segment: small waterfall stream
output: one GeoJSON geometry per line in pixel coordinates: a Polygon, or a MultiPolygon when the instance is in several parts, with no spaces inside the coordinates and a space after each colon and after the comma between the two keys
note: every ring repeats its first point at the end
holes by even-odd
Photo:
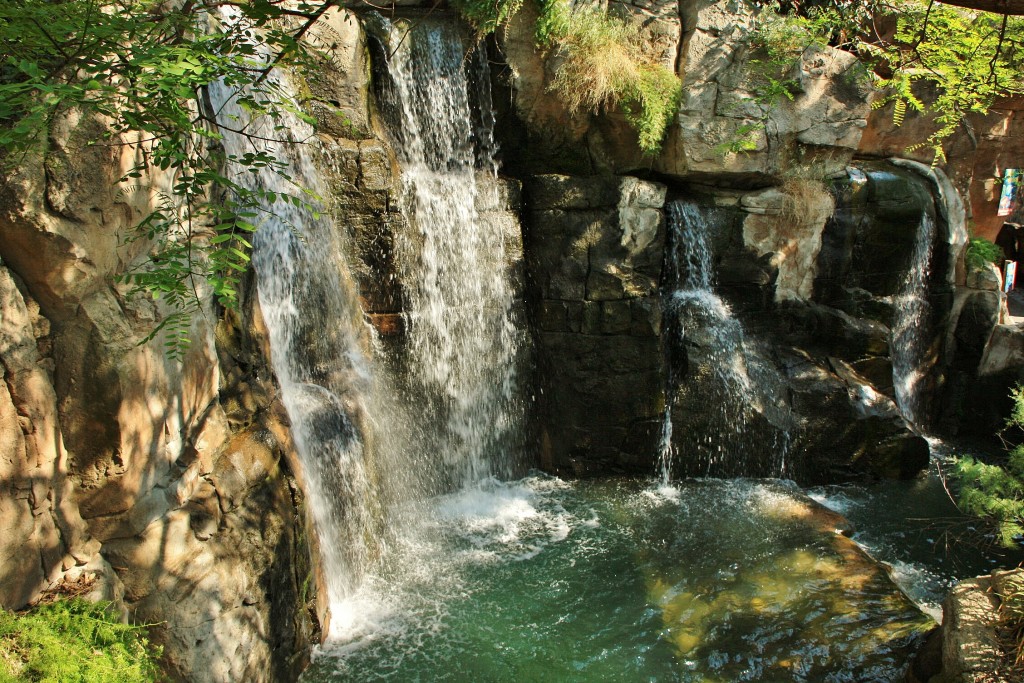
{"type": "MultiPolygon", "coordinates": [[[[687,371],[686,378],[677,376],[678,360],[670,362],[670,373],[660,455],[662,480],[671,480],[674,460],[685,458],[688,473],[709,476],[731,476],[749,470],[752,450],[758,437],[753,434],[755,411],[766,402],[761,395],[763,389],[752,383],[742,324],[714,289],[714,271],[708,230],[711,219],[706,209],[694,203],[678,200],[667,205],[670,242],[667,280],[670,284],[665,303],[674,344],[685,350],[687,371]],[[702,406],[714,405],[714,410],[703,410],[701,426],[685,434],[674,433],[672,415],[685,383],[689,392],[699,392],[702,406]]],[[[783,476],[786,466],[785,459],[788,433],[777,432],[768,475],[783,476]]]]}
{"type": "Polygon", "coordinates": [[[891,344],[895,395],[900,412],[912,426],[920,430],[924,417],[919,385],[927,371],[924,366],[929,336],[928,318],[931,310],[928,298],[928,284],[936,232],[935,220],[927,213],[923,213],[918,226],[909,264],[898,293],[893,297],[894,309],[891,344]]]}
{"type": "MultiPolygon", "coordinates": [[[[377,549],[378,503],[362,434],[365,420],[363,394],[370,384],[369,365],[359,338],[365,333],[354,286],[342,275],[343,258],[333,221],[306,205],[280,201],[261,209],[252,251],[260,308],[269,333],[273,368],[281,387],[281,399],[288,413],[312,521],[318,532],[322,575],[333,611],[357,586],[377,549]]],[[[236,179],[239,184],[281,195],[300,195],[303,187],[323,197],[323,183],[303,142],[313,137],[312,127],[286,111],[278,121],[252,120],[237,102],[238,93],[220,83],[209,87],[209,98],[220,121],[229,121],[231,128],[248,130],[249,136],[223,129],[225,154],[241,156],[257,148],[284,162],[292,183],[269,166],[254,172],[240,171],[236,179]]],[[[279,73],[271,73],[275,88],[292,93],[291,83],[279,73]]],[[[230,11],[224,11],[224,21],[236,20],[230,11]]]]}

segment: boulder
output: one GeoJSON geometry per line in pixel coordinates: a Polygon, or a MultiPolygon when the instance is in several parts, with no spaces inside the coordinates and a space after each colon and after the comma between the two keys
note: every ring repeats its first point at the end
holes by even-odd
{"type": "Polygon", "coordinates": [[[763,77],[759,76],[758,56],[750,45],[757,20],[757,11],[743,3],[731,5],[705,0],[687,0],[679,5],[684,24],[678,69],[683,81],[683,96],[678,117],[669,130],[664,149],[655,162],[656,170],[677,178],[712,178],[732,184],[745,181],[779,179],[802,167],[813,167],[825,177],[844,167],[857,148],[869,109],[868,100],[871,90],[866,73],[854,55],[830,47],[812,46],[796,57],[790,73],[775,75],[792,83],[788,96],[765,99],[763,77]]]}
{"type": "Polygon", "coordinates": [[[943,603],[943,620],[941,625],[912,663],[908,678],[911,683],[1008,683],[1019,680],[1020,670],[1013,662],[1014,654],[1007,649],[1006,629],[1002,622],[1001,608],[1006,601],[1014,601],[1019,614],[1020,591],[1024,585],[1024,570],[1017,569],[960,581],[949,593],[943,603]]]}

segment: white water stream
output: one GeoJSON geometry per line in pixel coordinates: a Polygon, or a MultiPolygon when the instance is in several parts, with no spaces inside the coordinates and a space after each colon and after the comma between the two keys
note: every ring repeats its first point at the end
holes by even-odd
{"type": "MultiPolygon", "coordinates": [[[[370,383],[369,362],[361,350],[360,337],[365,334],[353,285],[342,275],[343,258],[332,219],[305,204],[282,201],[266,204],[252,221],[260,227],[254,236],[252,260],[256,276],[260,309],[269,334],[273,369],[281,387],[281,399],[289,415],[309,512],[319,537],[322,574],[332,609],[355,590],[376,551],[377,500],[362,434],[364,415],[363,396],[370,383]]],[[[210,86],[209,96],[218,120],[224,123],[222,147],[230,159],[260,150],[285,163],[292,182],[269,166],[254,170],[237,170],[236,181],[245,187],[273,192],[278,196],[301,195],[303,187],[323,197],[326,191],[311,158],[312,128],[290,112],[282,112],[279,118],[253,121],[237,102],[239,93],[218,83],[210,86]]],[[[283,74],[270,73],[270,86],[287,93],[294,90],[283,74]]],[[[227,9],[222,13],[223,21],[236,21],[236,14],[227,9]]]]}
{"type": "Polygon", "coordinates": [[[891,343],[895,398],[902,414],[913,427],[920,428],[923,418],[919,385],[926,375],[925,359],[929,337],[928,320],[931,309],[928,299],[928,283],[936,231],[935,220],[925,212],[918,226],[911,258],[899,290],[893,299],[895,306],[891,343]]]}
{"type": "MultiPolygon", "coordinates": [[[[671,368],[663,427],[660,459],[662,480],[667,483],[672,477],[673,463],[680,457],[699,464],[699,472],[691,464],[687,468],[690,474],[726,476],[742,473],[758,436],[752,433],[754,410],[764,403],[760,388],[752,381],[742,325],[716,291],[709,234],[710,218],[707,210],[694,203],[678,200],[667,204],[670,239],[667,280],[676,285],[666,298],[665,309],[679,338],[675,342],[686,348],[688,370],[685,378],[675,376],[675,369],[671,368]],[[702,413],[699,433],[673,434],[672,413],[683,382],[691,385],[687,391],[700,391],[702,405],[714,407],[702,413]]],[[[775,434],[775,443],[770,456],[774,461],[770,474],[781,477],[785,474],[788,433],[781,431],[775,434]]]]}
{"type": "Polygon", "coordinates": [[[391,30],[389,64],[395,137],[402,167],[403,205],[413,228],[397,236],[398,262],[408,324],[408,372],[422,402],[422,418],[433,425],[434,441],[425,447],[438,451],[449,489],[473,484],[493,475],[507,475],[515,456],[512,444],[522,427],[522,402],[518,386],[518,357],[526,342],[524,330],[514,320],[514,299],[503,222],[482,217],[481,209],[499,203],[489,79],[485,57],[480,49],[467,54],[462,38],[451,23],[421,22],[414,26],[402,23],[391,30]]]}

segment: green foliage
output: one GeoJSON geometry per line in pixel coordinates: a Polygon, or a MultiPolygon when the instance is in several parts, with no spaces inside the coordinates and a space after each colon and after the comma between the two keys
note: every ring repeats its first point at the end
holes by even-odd
{"type": "Polygon", "coordinates": [[[888,92],[874,104],[879,107],[891,102],[896,105],[894,119],[898,125],[906,108],[925,112],[926,107],[912,90],[917,83],[930,83],[936,87],[936,98],[927,108],[938,128],[929,137],[910,148],[930,147],[934,152],[936,161],[945,159],[942,143],[957,129],[965,115],[972,113],[984,114],[999,97],[1024,92],[1024,63],[1019,48],[1024,37],[1024,19],[962,9],[939,3],[927,4],[914,0],[904,0],[890,9],[897,26],[893,41],[878,52],[892,76],[880,79],[878,84],[888,92]]]}
{"type": "Polygon", "coordinates": [[[1003,257],[1002,249],[987,239],[974,237],[970,239],[965,255],[965,261],[968,267],[974,269],[980,268],[987,263],[1001,264],[1003,257]]]}
{"type": "Polygon", "coordinates": [[[90,603],[78,598],[72,598],[41,605],[25,614],[15,614],[0,610],[0,681],[37,681],[57,683],[134,683],[158,680],[159,673],[156,664],[161,650],[148,642],[144,628],[120,623],[108,613],[104,603],[90,603]]]}
{"type": "Polygon", "coordinates": [[[226,129],[246,122],[225,122],[199,105],[205,88],[219,80],[235,92],[238,104],[254,118],[267,117],[275,121],[286,111],[313,122],[266,77],[270,65],[286,65],[298,70],[310,64],[311,54],[298,38],[333,3],[300,1],[286,5],[282,0],[164,3],[145,0],[24,0],[0,4],[0,83],[0,154],[8,171],[17,167],[27,155],[46,155],[50,124],[62,112],[71,109],[103,117],[108,130],[104,138],[92,144],[130,146],[140,161],[120,180],[128,184],[156,168],[173,178],[173,188],[138,227],[133,238],[153,242],[149,264],[122,277],[136,289],[169,302],[175,312],[152,333],[166,328],[170,354],[181,354],[188,343],[186,321],[199,306],[200,282],[209,283],[217,300],[226,307],[236,304],[239,274],[247,268],[250,234],[258,215],[277,200],[306,201],[302,187],[289,197],[247,188],[232,179],[238,169],[270,168],[287,178],[282,162],[260,151],[225,158],[218,143],[226,129]],[[238,12],[238,23],[220,25],[207,7],[234,5],[238,12]]]}
{"type": "Polygon", "coordinates": [[[496,31],[507,24],[510,19],[522,8],[523,0],[452,0],[452,4],[459,12],[475,29],[481,38],[496,31]]]}
{"type": "MultiPolygon", "coordinates": [[[[1024,535],[1024,445],[1018,445],[1010,450],[1004,464],[988,464],[969,456],[957,458],[954,462],[953,474],[959,485],[959,504],[965,512],[988,520],[995,526],[1000,543],[1009,547],[1017,544],[1020,537],[1024,535]]],[[[1019,386],[1010,393],[1015,403],[1005,430],[1024,429],[1024,387],[1019,386]]]]}
{"type": "MultiPolygon", "coordinates": [[[[573,7],[567,0],[536,0],[539,11],[534,33],[539,46],[558,59],[552,89],[572,111],[595,111],[617,105],[621,106],[627,121],[637,131],[639,145],[646,154],[656,154],[660,149],[662,140],[677,110],[681,93],[681,82],[674,72],[658,62],[654,54],[654,47],[636,22],[612,16],[597,8],[586,6],[573,7]]],[[[522,0],[508,0],[504,2],[481,2],[477,0],[457,0],[456,7],[481,35],[493,31],[506,24],[522,5],[522,0]]]]}
{"type": "Polygon", "coordinates": [[[800,50],[817,41],[854,52],[873,75],[881,94],[871,105],[877,109],[892,104],[894,125],[902,125],[908,111],[929,114],[936,128],[927,138],[911,146],[908,151],[923,148],[932,150],[935,164],[945,160],[943,145],[968,114],[985,114],[999,98],[1024,93],[1024,17],[988,13],[922,0],[855,0],[817,0],[805,3],[767,2],[757,17],[752,43],[766,53],[761,66],[765,73],[759,98],[771,105],[785,94],[778,75],[797,62],[800,50]],[[924,91],[934,92],[934,97],[924,98],[924,91]]]}

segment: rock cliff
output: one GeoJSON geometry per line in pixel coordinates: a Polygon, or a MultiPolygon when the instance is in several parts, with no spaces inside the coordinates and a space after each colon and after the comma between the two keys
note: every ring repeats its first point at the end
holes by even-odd
{"type": "Polygon", "coordinates": [[[144,259],[148,244],[132,238],[131,228],[144,216],[166,178],[155,175],[133,189],[116,182],[133,161],[122,146],[89,145],[103,133],[103,121],[69,112],[54,124],[46,156],[28,160],[6,180],[0,202],[0,355],[4,376],[0,386],[0,520],[0,605],[16,609],[71,580],[95,581],[93,596],[111,600],[131,618],[154,625],[154,640],[164,646],[167,675],[180,680],[268,680],[294,677],[296,653],[305,652],[313,634],[302,593],[309,567],[298,491],[284,462],[288,433],[275,399],[274,381],[260,353],[257,303],[250,298],[243,316],[217,322],[220,313],[209,306],[194,318],[189,351],[179,360],[166,355],[162,337],[146,341],[163,310],[151,301],[130,294],[115,278],[144,259]]]}
{"type": "MultiPolygon", "coordinates": [[[[826,47],[804,51],[793,70],[791,96],[768,106],[752,80],[749,8],[702,0],[636,2],[611,4],[638,17],[684,80],[684,98],[660,156],[643,158],[621,112],[570,116],[548,90],[551,69],[534,47],[529,3],[490,49],[509,69],[495,78],[504,178],[480,215],[503,226],[510,263],[535,342],[537,465],[568,475],[653,474],[664,447],[676,449],[675,474],[784,475],[815,483],[869,476],[913,476],[927,461],[927,446],[899,412],[893,377],[895,312],[922,220],[935,222],[922,349],[920,427],[1003,413],[978,398],[987,377],[1000,387],[1021,375],[1020,328],[1000,324],[1001,299],[990,273],[962,273],[963,227],[942,174],[879,163],[850,163],[856,152],[889,155],[900,145],[878,132],[882,120],[869,116],[869,94],[853,56],[826,47]],[[741,329],[739,357],[753,387],[735,413],[747,432],[729,440],[729,462],[687,457],[716,425],[707,387],[722,367],[716,339],[671,315],[673,235],[666,206],[679,199],[703,207],[716,290],[741,329]]],[[[93,146],[105,124],[71,112],[54,123],[46,157],[26,161],[0,191],[0,605],[15,609],[83,574],[95,580],[95,596],[111,599],[135,619],[155,623],[169,678],[208,681],[293,679],[317,634],[315,540],[307,530],[302,489],[286,417],[280,403],[254,285],[248,281],[238,312],[207,306],[192,322],[190,351],[180,360],[167,357],[160,338],[145,342],[164,309],[134,296],[115,278],[145,260],[149,244],[128,238],[166,179],[156,176],[131,189],[115,182],[133,162],[128,147],[93,146]]],[[[415,230],[398,205],[399,169],[378,99],[384,51],[369,38],[380,19],[364,7],[358,15],[334,11],[310,35],[332,48],[303,93],[303,103],[318,119],[317,155],[369,321],[392,350],[404,344],[404,295],[396,275],[396,239],[415,242],[415,230]]]]}

